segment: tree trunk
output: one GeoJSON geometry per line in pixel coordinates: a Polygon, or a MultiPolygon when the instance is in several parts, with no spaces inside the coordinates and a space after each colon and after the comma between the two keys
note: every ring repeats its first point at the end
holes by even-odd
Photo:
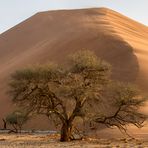
{"type": "Polygon", "coordinates": [[[3,129],[6,130],[7,128],[7,123],[5,119],[3,119],[3,129]]]}
{"type": "Polygon", "coordinates": [[[62,142],[71,141],[71,137],[72,133],[71,134],[72,130],[71,132],[72,126],[72,125],[68,123],[65,124],[65,122],[62,126],[61,131],[61,137],[60,141],[62,142]]]}
{"type": "Polygon", "coordinates": [[[19,133],[23,132],[22,131],[22,125],[19,125],[19,133]]]}
{"type": "Polygon", "coordinates": [[[14,131],[16,133],[18,133],[18,129],[16,124],[12,124],[12,127],[15,129],[11,131],[14,131]]]}

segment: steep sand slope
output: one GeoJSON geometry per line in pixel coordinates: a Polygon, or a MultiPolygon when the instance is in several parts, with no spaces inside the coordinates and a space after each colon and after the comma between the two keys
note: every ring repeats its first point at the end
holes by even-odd
{"type": "Polygon", "coordinates": [[[16,70],[25,66],[38,63],[45,63],[49,61],[64,62],[67,55],[77,50],[83,49],[87,49],[92,50],[100,57],[112,64],[113,68],[113,78],[124,81],[129,81],[138,84],[141,89],[146,90],[148,87],[148,68],[146,65],[148,61],[148,27],[138,23],[120,14],[109,9],[103,8],[93,9],[53,11],[45,12],[38,13],[27,20],[4,33],[0,35],[0,83],[1,81],[0,90],[0,119],[5,116],[12,107],[11,103],[11,99],[6,95],[7,85],[9,78],[10,74],[16,70]]]}
{"type": "Polygon", "coordinates": [[[148,80],[147,76],[148,72],[148,68],[147,64],[148,60],[148,27],[144,26],[143,26],[140,24],[131,20],[130,19],[117,13],[112,11],[112,12],[108,10],[109,14],[108,12],[108,20],[110,23],[110,24],[114,29],[118,35],[122,37],[122,39],[132,46],[133,50],[133,52],[136,56],[138,61],[139,67],[139,77],[137,78],[137,82],[141,84],[140,86],[146,91],[148,87],[148,80]],[[117,18],[121,17],[120,18],[120,19],[117,18]]]}

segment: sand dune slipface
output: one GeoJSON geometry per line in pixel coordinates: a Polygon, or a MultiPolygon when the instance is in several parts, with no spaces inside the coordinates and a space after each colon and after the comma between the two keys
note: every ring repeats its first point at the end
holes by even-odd
{"type": "MultiPolygon", "coordinates": [[[[50,61],[60,62],[65,62],[66,56],[78,50],[82,49],[86,49],[94,51],[99,57],[109,62],[112,66],[113,73],[112,75],[113,79],[120,80],[125,82],[129,82],[136,83],[140,88],[146,92],[148,88],[148,65],[147,67],[148,59],[148,27],[143,25],[128,18],[120,14],[109,9],[103,8],[94,9],[72,10],[51,11],[38,13],[33,16],[25,21],[16,26],[11,29],[0,35],[0,84],[0,119],[3,117],[11,110],[12,106],[10,97],[5,93],[7,89],[10,76],[15,70],[25,67],[29,65],[41,63],[47,63],[50,61]]],[[[44,126],[45,128],[46,123],[41,123],[40,127],[44,126]]]]}

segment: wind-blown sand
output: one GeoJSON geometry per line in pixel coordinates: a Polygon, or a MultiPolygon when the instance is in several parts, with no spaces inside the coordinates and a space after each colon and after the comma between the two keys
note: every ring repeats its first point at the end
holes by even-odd
{"type": "MultiPolygon", "coordinates": [[[[73,52],[78,50],[83,49],[93,50],[98,56],[107,61],[112,65],[113,75],[112,77],[117,80],[135,83],[146,93],[148,88],[148,65],[147,67],[148,59],[148,27],[143,25],[128,18],[120,14],[109,9],[104,8],[94,9],[72,10],[54,11],[50,11],[38,13],[33,16],[27,20],[0,35],[0,105],[0,119],[6,116],[9,111],[13,109],[10,97],[6,93],[8,87],[7,84],[9,81],[10,74],[16,70],[25,67],[29,65],[40,63],[46,63],[50,61],[55,61],[60,63],[64,63],[66,56],[73,52]]],[[[40,128],[45,128],[49,127],[47,122],[42,122],[38,124],[34,121],[27,127],[40,128]]],[[[148,112],[147,106],[145,108],[145,112],[148,112]]],[[[0,128],[2,124],[0,120],[0,128]]]]}

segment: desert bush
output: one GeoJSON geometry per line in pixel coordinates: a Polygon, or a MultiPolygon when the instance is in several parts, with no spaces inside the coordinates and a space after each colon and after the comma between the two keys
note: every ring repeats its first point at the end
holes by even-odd
{"type": "Polygon", "coordinates": [[[25,113],[21,111],[15,111],[11,113],[6,117],[6,122],[11,125],[13,129],[9,131],[11,132],[15,132],[16,133],[20,132],[21,134],[22,126],[27,122],[28,118],[28,115],[25,113]]]}

